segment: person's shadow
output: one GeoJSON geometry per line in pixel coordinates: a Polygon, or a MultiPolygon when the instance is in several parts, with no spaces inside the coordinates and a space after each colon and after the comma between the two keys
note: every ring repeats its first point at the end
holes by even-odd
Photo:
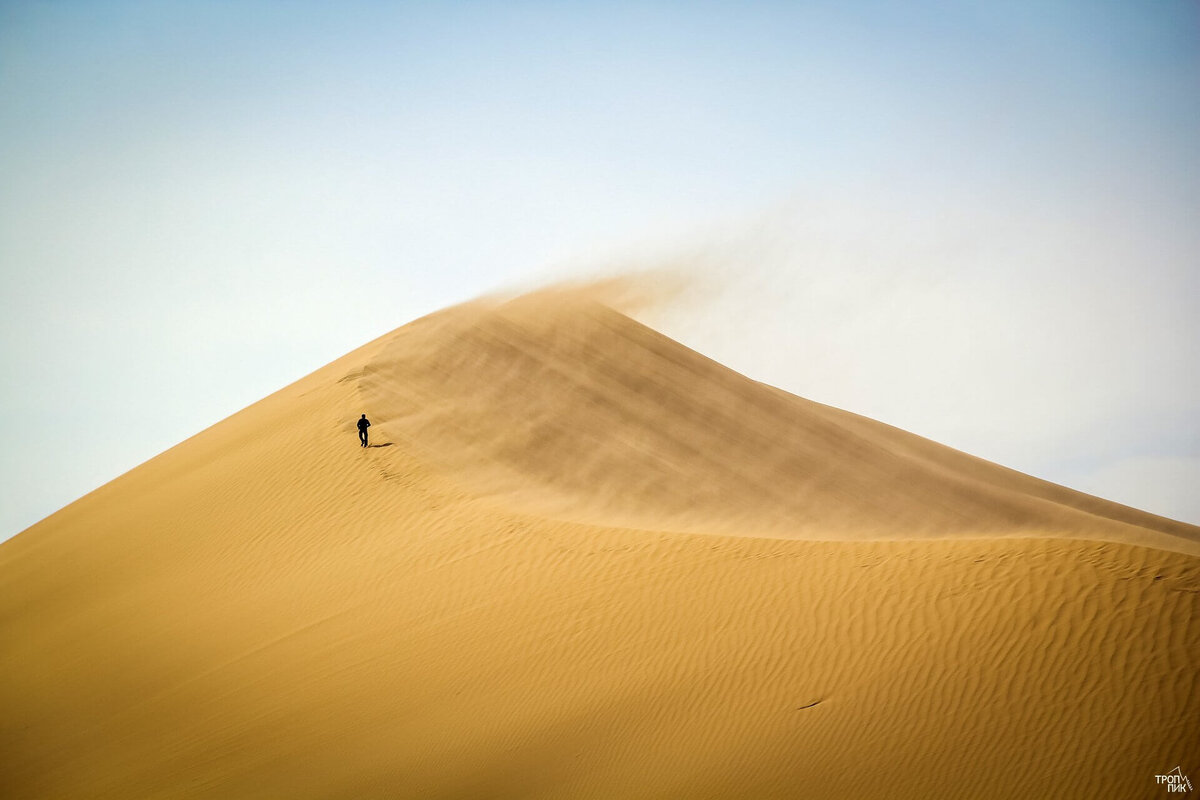
{"type": "Polygon", "coordinates": [[[370,444],[367,448],[381,448],[393,446],[393,443],[387,442],[389,443],[370,444]]]}

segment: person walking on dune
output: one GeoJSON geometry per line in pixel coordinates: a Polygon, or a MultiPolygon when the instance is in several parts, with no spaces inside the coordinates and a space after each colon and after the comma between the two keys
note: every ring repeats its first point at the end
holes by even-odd
{"type": "Polygon", "coordinates": [[[368,447],[368,429],[371,424],[364,413],[357,422],[360,442],[362,447],[368,447]]]}

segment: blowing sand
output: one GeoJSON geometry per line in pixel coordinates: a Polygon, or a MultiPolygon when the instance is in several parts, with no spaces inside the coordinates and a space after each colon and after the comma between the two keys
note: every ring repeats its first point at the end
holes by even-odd
{"type": "Polygon", "coordinates": [[[0,795],[13,798],[385,798],[1158,797],[1154,776],[1176,767],[1200,774],[1200,529],[1047,484],[879,423],[751,381],[597,303],[538,294],[505,304],[470,303],[415,322],[359,349],[120,477],[0,546],[0,795]],[[353,423],[365,411],[374,447],[359,448],[353,423]]]}

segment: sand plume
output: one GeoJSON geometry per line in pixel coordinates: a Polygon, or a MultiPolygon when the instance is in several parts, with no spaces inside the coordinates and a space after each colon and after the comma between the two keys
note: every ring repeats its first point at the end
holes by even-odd
{"type": "Polygon", "coordinates": [[[419,321],[398,332],[363,377],[364,402],[384,417],[392,430],[466,485],[537,512],[596,523],[656,529],[815,538],[871,538],[1067,534],[1140,542],[1200,553],[1193,528],[1025,476],[874,421],[782,392],[734,372],[599,303],[590,287],[536,293],[505,303],[475,303],[419,321]]]}

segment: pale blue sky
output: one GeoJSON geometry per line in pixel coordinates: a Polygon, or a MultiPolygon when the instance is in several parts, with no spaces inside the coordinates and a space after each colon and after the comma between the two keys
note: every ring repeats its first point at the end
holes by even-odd
{"type": "Polygon", "coordinates": [[[648,312],[647,321],[755,378],[880,419],[1036,475],[1200,524],[1200,328],[1195,314],[1200,288],[1200,7],[1193,2],[607,3],[0,2],[0,453],[0,538],[10,535],[147,458],[377,335],[422,314],[487,291],[598,270],[669,263],[697,276],[697,291],[678,308],[648,312]]]}

